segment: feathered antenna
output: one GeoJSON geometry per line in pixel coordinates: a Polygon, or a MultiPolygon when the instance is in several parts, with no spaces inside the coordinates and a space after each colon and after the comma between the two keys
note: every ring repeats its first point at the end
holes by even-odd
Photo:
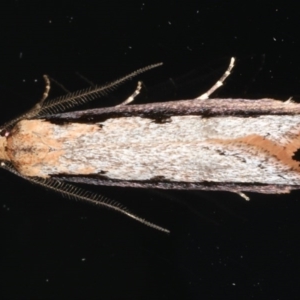
{"type": "Polygon", "coordinates": [[[45,88],[42,99],[31,109],[18,117],[8,122],[2,126],[2,130],[8,131],[19,121],[23,119],[31,119],[36,117],[40,117],[46,114],[59,113],[71,108],[88,102],[105,95],[116,88],[123,83],[133,78],[142,73],[146,72],[150,70],[158,67],[162,65],[162,63],[156,63],[137,70],[119,79],[105,85],[97,86],[70,93],[64,96],[58,97],[45,102],[49,94],[50,86],[50,82],[47,76],[43,76],[46,83],[45,88]]]}
{"type": "MultiPolygon", "coordinates": [[[[88,102],[106,94],[126,81],[142,73],[162,65],[162,63],[158,63],[137,70],[117,80],[102,86],[97,86],[72,93],[45,102],[48,96],[50,89],[50,81],[48,76],[44,76],[45,84],[45,90],[41,99],[32,109],[7,123],[2,128],[1,133],[4,135],[8,135],[11,128],[18,122],[24,119],[30,119],[51,113],[57,113],[81,104],[88,102]]],[[[116,201],[112,200],[98,194],[90,192],[59,180],[50,178],[45,179],[43,178],[27,176],[23,175],[15,169],[12,163],[8,161],[1,161],[0,167],[15,174],[16,175],[33,183],[62,194],[65,197],[72,199],[84,201],[111,209],[129,217],[149,227],[167,233],[171,232],[169,230],[141,218],[128,210],[127,208],[116,201]]],[[[123,103],[120,105],[125,105],[132,101],[139,92],[141,87],[141,83],[139,83],[136,91],[123,103]]]]}
{"type": "Polygon", "coordinates": [[[6,162],[2,161],[0,167],[6,170],[11,172],[16,175],[33,183],[62,194],[65,197],[72,199],[79,200],[87,202],[114,210],[147,226],[165,233],[171,233],[168,229],[162,227],[146,220],[129,211],[125,206],[116,201],[95,193],[93,193],[77,187],[71,184],[60,181],[56,179],[49,178],[45,179],[44,178],[24,176],[16,170],[10,162],[6,162]]]}

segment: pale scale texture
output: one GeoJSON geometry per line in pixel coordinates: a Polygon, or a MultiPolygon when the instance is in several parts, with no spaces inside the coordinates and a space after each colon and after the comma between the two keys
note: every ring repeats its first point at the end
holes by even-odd
{"type": "Polygon", "coordinates": [[[74,123],[66,125],[57,125],[41,120],[24,120],[18,123],[19,133],[12,137],[11,146],[19,143],[18,147],[19,154],[10,158],[20,166],[19,171],[29,176],[47,177],[49,175],[62,173],[69,174],[103,174],[109,178],[124,180],[148,180],[162,175],[166,180],[184,182],[232,182],[276,184],[300,184],[299,163],[292,159],[293,152],[300,148],[299,134],[300,128],[300,116],[276,116],[244,117],[234,117],[230,116],[205,118],[198,116],[172,116],[168,122],[161,124],[145,118],[137,117],[109,119],[99,124],[84,124],[74,123]],[[28,143],[27,147],[35,145],[30,154],[21,149],[26,148],[26,139],[28,143]],[[20,135],[26,135],[25,141],[20,135]],[[30,163],[24,166],[26,160],[30,163]]]}

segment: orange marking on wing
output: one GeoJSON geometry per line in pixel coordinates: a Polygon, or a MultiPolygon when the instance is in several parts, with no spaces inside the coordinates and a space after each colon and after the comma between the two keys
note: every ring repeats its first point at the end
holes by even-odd
{"type": "Polygon", "coordinates": [[[211,140],[214,142],[231,145],[237,144],[248,145],[256,148],[258,152],[267,152],[271,156],[277,158],[281,162],[286,165],[290,166],[294,170],[300,172],[300,163],[292,158],[294,154],[300,147],[300,135],[291,140],[290,142],[285,145],[280,145],[259,135],[254,134],[239,138],[226,140],[216,139],[211,140]]]}

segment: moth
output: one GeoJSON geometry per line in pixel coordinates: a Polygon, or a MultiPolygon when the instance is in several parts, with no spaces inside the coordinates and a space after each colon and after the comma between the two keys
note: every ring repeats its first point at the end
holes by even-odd
{"type": "Polygon", "coordinates": [[[47,99],[50,87],[49,79],[45,76],[46,86],[42,99],[31,110],[1,127],[0,152],[1,167],[25,179],[60,193],[64,196],[89,202],[112,209],[155,229],[168,233],[169,230],[146,220],[136,215],[119,203],[77,187],[68,182],[110,186],[145,188],[223,191],[235,192],[248,199],[244,192],[273,193],[287,193],[294,189],[300,189],[300,167],[299,163],[300,143],[300,105],[289,100],[285,102],[266,98],[258,100],[222,98],[208,98],[214,91],[221,86],[230,73],[234,65],[234,58],[232,58],[226,72],[209,91],[194,99],[135,105],[129,105],[140,92],[141,82],[130,97],[117,106],[80,111],[60,113],[65,110],[100,97],[112,89],[140,74],[162,64],[155,64],[138,70],[122,78],[104,86],[98,86],[73,93],[51,100],[47,99]]]}

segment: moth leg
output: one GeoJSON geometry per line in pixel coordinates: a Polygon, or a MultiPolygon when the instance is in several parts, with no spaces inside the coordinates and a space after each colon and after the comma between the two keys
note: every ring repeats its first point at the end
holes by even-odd
{"type": "Polygon", "coordinates": [[[245,199],[246,201],[250,201],[250,197],[248,197],[245,193],[238,191],[239,192],[234,192],[236,193],[241,197],[245,199]]]}
{"type": "Polygon", "coordinates": [[[134,101],[135,97],[139,95],[142,87],[142,82],[140,81],[139,80],[137,86],[135,90],[126,100],[121,103],[121,104],[115,106],[121,106],[126,105],[134,101]]]}
{"type": "Polygon", "coordinates": [[[44,92],[41,99],[32,109],[36,108],[37,109],[41,108],[43,105],[43,104],[47,98],[48,98],[51,86],[49,77],[47,76],[49,75],[43,75],[43,78],[45,82],[45,87],[44,92]]]}
{"type": "Polygon", "coordinates": [[[2,135],[3,134],[7,137],[10,133],[10,129],[19,121],[25,119],[29,119],[39,114],[44,105],[44,102],[47,98],[49,94],[50,88],[50,81],[48,76],[44,75],[43,77],[45,82],[45,88],[42,97],[38,103],[33,106],[30,110],[16,118],[6,123],[0,131],[2,135]]]}
{"type": "Polygon", "coordinates": [[[294,101],[292,97],[291,97],[283,102],[286,104],[293,103],[294,103],[294,101]]]}
{"type": "Polygon", "coordinates": [[[33,117],[38,114],[38,113],[41,109],[43,106],[45,101],[48,97],[50,89],[51,86],[49,77],[47,75],[43,75],[43,78],[45,82],[45,88],[42,97],[38,103],[36,104],[25,114],[24,115],[25,118],[29,118],[33,117]]]}
{"type": "Polygon", "coordinates": [[[232,70],[234,66],[235,59],[233,56],[230,61],[230,63],[226,71],[225,72],[217,82],[205,93],[196,98],[196,100],[204,100],[208,99],[211,94],[221,86],[223,85],[223,83],[226,79],[231,73],[231,69],[232,70]]]}
{"type": "Polygon", "coordinates": [[[43,103],[48,97],[51,86],[49,77],[47,75],[43,75],[43,78],[45,82],[45,87],[44,92],[40,101],[39,102],[41,106],[43,103]]]}

